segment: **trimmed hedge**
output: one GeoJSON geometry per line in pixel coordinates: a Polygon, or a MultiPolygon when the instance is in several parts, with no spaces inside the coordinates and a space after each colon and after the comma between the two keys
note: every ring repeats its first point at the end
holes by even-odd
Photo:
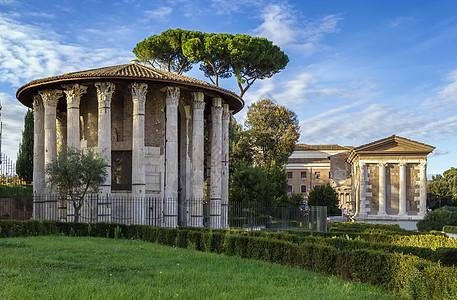
{"type": "MultiPolygon", "coordinates": [[[[239,256],[244,258],[255,259],[307,269],[316,272],[338,276],[351,280],[378,285],[398,292],[408,299],[455,299],[457,295],[457,270],[453,267],[444,267],[439,264],[422,259],[418,257],[401,253],[391,253],[386,251],[390,245],[374,245],[377,250],[368,248],[369,242],[358,240],[329,239],[322,236],[304,235],[295,235],[289,232],[280,233],[248,232],[237,230],[212,230],[204,228],[161,228],[143,225],[130,225],[99,223],[92,224],[80,223],[65,223],[49,221],[0,221],[0,237],[55,234],[117,238],[135,238],[167,245],[239,256]]],[[[435,249],[436,253],[449,251],[444,257],[456,256],[453,248],[435,249]]]]}
{"type": "Polygon", "coordinates": [[[457,234],[457,226],[455,226],[447,225],[443,227],[443,232],[448,233],[457,234]]]}

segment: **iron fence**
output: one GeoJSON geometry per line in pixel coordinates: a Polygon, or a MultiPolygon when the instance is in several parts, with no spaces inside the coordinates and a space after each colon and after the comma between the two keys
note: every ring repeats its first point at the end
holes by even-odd
{"type": "Polygon", "coordinates": [[[229,220],[230,228],[238,228],[254,230],[300,230],[327,231],[327,208],[323,206],[316,206],[310,207],[303,205],[299,206],[295,206],[285,203],[274,204],[250,203],[230,203],[229,208],[229,220]]]}
{"type": "MultiPolygon", "coordinates": [[[[284,230],[289,229],[323,231],[327,231],[327,212],[326,207],[293,206],[286,204],[267,205],[260,203],[241,203],[231,202],[227,205],[221,204],[217,208],[206,199],[182,199],[178,201],[171,199],[166,199],[158,197],[140,197],[91,194],[85,197],[83,201],[76,201],[57,195],[36,195],[32,197],[20,199],[24,204],[24,210],[29,210],[29,214],[16,214],[17,218],[45,220],[56,220],[70,222],[108,222],[124,224],[142,224],[163,227],[189,226],[196,227],[227,228],[237,228],[251,230],[284,230]]],[[[3,205],[5,199],[0,199],[0,218],[4,220],[6,215],[15,217],[13,213],[1,213],[11,209],[12,204],[3,205]]]]}

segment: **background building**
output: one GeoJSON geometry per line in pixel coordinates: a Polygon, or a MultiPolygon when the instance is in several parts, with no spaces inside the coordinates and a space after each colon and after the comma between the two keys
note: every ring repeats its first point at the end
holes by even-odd
{"type": "Polygon", "coordinates": [[[310,191],[316,186],[330,183],[334,186],[332,179],[331,162],[330,157],[341,154],[345,157],[344,153],[348,152],[352,148],[336,145],[319,145],[297,144],[295,150],[289,158],[286,168],[288,183],[288,192],[300,193],[307,199],[310,191]]]}

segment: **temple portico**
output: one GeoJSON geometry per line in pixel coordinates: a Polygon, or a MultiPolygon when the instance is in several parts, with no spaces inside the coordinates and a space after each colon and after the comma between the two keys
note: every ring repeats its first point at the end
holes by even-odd
{"type": "Polygon", "coordinates": [[[403,227],[408,227],[408,223],[415,226],[415,222],[423,219],[426,211],[426,190],[427,180],[426,175],[427,155],[433,151],[434,147],[396,136],[391,137],[352,149],[348,154],[347,162],[352,165],[352,196],[355,201],[355,220],[362,222],[378,222],[393,223],[404,222],[403,227]]]}
{"type": "MultiPolygon", "coordinates": [[[[34,108],[34,194],[39,195],[55,193],[46,184],[44,166],[57,157],[57,118],[59,123],[59,145],[65,141],[71,148],[91,148],[96,150],[109,166],[107,180],[100,188],[101,194],[131,197],[133,203],[131,210],[136,224],[151,224],[169,227],[181,225],[192,226],[203,226],[203,204],[205,196],[208,200],[208,220],[211,228],[228,228],[228,130],[231,114],[239,111],[244,105],[243,101],[233,93],[201,81],[133,63],[124,65],[72,73],[33,81],[18,90],[17,97],[25,105],[34,108]],[[208,160],[205,167],[205,150],[204,140],[205,130],[208,130],[208,160]],[[148,214],[151,210],[160,211],[161,215],[152,217],[148,214]],[[208,193],[204,196],[205,168],[208,193]],[[143,199],[154,197],[164,200],[152,202],[143,199]]],[[[103,209],[93,208],[103,212],[102,220],[109,221],[120,213],[106,201],[103,209]]],[[[56,218],[56,216],[35,214],[35,218],[56,218]]]]}

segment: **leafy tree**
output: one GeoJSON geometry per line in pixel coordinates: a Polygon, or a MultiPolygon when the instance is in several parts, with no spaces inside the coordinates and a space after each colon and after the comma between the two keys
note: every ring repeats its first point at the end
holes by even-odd
{"type": "Polygon", "coordinates": [[[339,207],[339,202],[337,194],[333,187],[328,183],[325,185],[316,186],[309,192],[308,203],[309,206],[327,206],[327,211],[328,215],[340,215],[341,211],[339,207]]]}
{"type": "Polygon", "coordinates": [[[279,106],[270,100],[261,100],[249,105],[245,123],[254,151],[255,161],[258,165],[267,166],[274,160],[277,164],[281,166],[285,164],[295,148],[295,144],[299,138],[299,124],[298,119],[295,113],[287,109],[283,106],[279,106]]]}
{"type": "Polygon", "coordinates": [[[197,31],[191,31],[180,29],[170,29],[163,32],[159,35],[154,35],[138,43],[132,51],[141,62],[149,64],[154,67],[164,69],[170,72],[181,74],[190,70],[193,63],[184,55],[182,50],[183,46],[188,40],[201,35],[201,33],[197,31]]]}
{"type": "Polygon", "coordinates": [[[234,35],[219,33],[221,34],[209,33],[205,33],[201,36],[188,40],[183,47],[183,53],[190,61],[195,63],[202,62],[200,68],[215,86],[219,86],[219,78],[228,78],[232,76],[230,69],[232,57],[231,54],[231,43],[234,35]]]}
{"type": "Polygon", "coordinates": [[[272,200],[273,203],[283,203],[287,201],[287,189],[288,185],[287,176],[285,169],[285,166],[281,166],[277,165],[273,159],[268,166],[263,168],[265,170],[267,179],[269,183],[269,196],[272,200]]]}
{"type": "Polygon", "coordinates": [[[263,79],[268,78],[281,71],[289,62],[288,56],[276,45],[264,38],[252,37],[248,35],[221,33],[204,33],[179,29],[170,29],[158,35],[154,35],[142,41],[135,46],[133,52],[139,60],[150,65],[181,74],[191,69],[193,63],[201,63],[200,68],[213,84],[219,87],[219,79],[236,76],[241,98],[257,79],[263,79]]]}
{"type": "Polygon", "coordinates": [[[265,206],[274,206],[278,204],[288,202],[287,193],[287,182],[286,173],[284,168],[279,168],[274,162],[267,167],[253,166],[242,163],[240,165],[234,172],[231,178],[229,201],[248,203],[256,203],[265,206]]]}
{"type": "Polygon", "coordinates": [[[288,56],[277,46],[265,38],[253,37],[246,35],[241,35],[237,34],[232,40],[231,48],[231,67],[237,79],[240,92],[240,96],[241,98],[257,79],[263,79],[271,77],[285,68],[289,61],[288,56]]]}
{"type": "Polygon", "coordinates": [[[291,196],[288,196],[286,201],[293,206],[298,207],[303,204],[303,202],[304,198],[302,193],[298,193],[294,192],[289,195],[291,196]]]}
{"type": "Polygon", "coordinates": [[[435,209],[444,206],[457,206],[457,169],[451,168],[443,173],[442,175],[433,176],[431,181],[427,186],[427,199],[428,205],[430,209],[435,209]]]}
{"type": "Polygon", "coordinates": [[[251,166],[253,163],[253,152],[249,138],[245,131],[243,131],[242,125],[237,123],[236,119],[233,116],[229,124],[229,153],[230,157],[229,158],[230,162],[229,167],[230,168],[229,173],[233,174],[236,169],[242,164],[251,166]]]}
{"type": "Polygon", "coordinates": [[[80,210],[85,202],[84,197],[88,191],[94,192],[98,192],[100,185],[105,182],[107,175],[106,167],[108,167],[103,158],[101,158],[91,149],[84,150],[73,148],[63,145],[63,151],[59,152],[58,156],[46,166],[46,172],[51,186],[57,187],[60,195],[65,199],[69,197],[73,204],[75,212],[75,222],[79,221],[80,210]]]}
{"type": "Polygon", "coordinates": [[[24,121],[24,130],[22,134],[22,142],[21,142],[17,160],[16,163],[16,171],[19,177],[23,179],[28,184],[32,183],[33,177],[33,157],[34,149],[33,151],[34,137],[34,119],[32,110],[28,110],[25,116],[24,121]]]}
{"type": "Polygon", "coordinates": [[[269,182],[268,182],[266,174],[262,168],[258,167],[249,166],[245,164],[241,164],[235,171],[232,177],[232,181],[230,185],[229,192],[229,197],[230,201],[240,203],[264,203],[268,198],[269,182]]]}

